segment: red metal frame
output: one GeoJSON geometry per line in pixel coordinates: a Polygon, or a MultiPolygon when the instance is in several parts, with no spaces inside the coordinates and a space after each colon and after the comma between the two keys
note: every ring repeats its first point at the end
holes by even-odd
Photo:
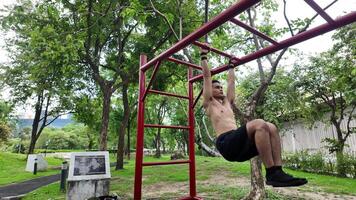
{"type": "Polygon", "coordinates": [[[184,99],[189,99],[189,97],[187,96],[180,95],[169,93],[156,90],[154,90],[150,89],[149,91],[150,93],[154,93],[163,95],[167,96],[171,96],[184,99]]]}
{"type": "Polygon", "coordinates": [[[334,21],[319,5],[312,0],[303,0],[318,13],[329,23],[333,23],[334,21]]]}
{"type": "MultiPolygon", "coordinates": [[[[159,55],[148,62],[145,55],[140,55],[139,86],[140,91],[138,99],[137,138],[135,172],[134,199],[137,200],[141,199],[142,195],[141,191],[142,187],[142,170],[143,166],[178,164],[189,164],[189,185],[190,187],[189,196],[180,198],[186,200],[198,200],[203,199],[197,196],[196,187],[195,167],[194,130],[194,108],[202,93],[202,90],[194,100],[193,87],[194,82],[202,79],[202,74],[193,77],[193,69],[202,70],[201,66],[170,57],[175,53],[192,44],[212,51],[220,55],[231,59],[234,66],[241,65],[248,62],[312,38],[338,28],[356,21],[356,11],[338,18],[333,19],[312,0],[305,0],[309,6],[310,6],[324,18],[328,22],[319,26],[306,31],[279,42],[274,40],[266,35],[236,19],[234,17],[260,1],[261,0],[241,0],[233,5],[210,21],[159,55]],[[164,128],[185,129],[189,130],[189,160],[172,161],[168,162],[143,163],[143,140],[145,128],[164,128]],[[231,22],[270,42],[271,45],[262,49],[239,58],[207,45],[199,42],[197,40],[227,21],[231,22]],[[179,98],[188,99],[188,126],[181,126],[145,124],[144,119],[145,100],[148,93],[152,93],[179,98]],[[188,96],[179,95],[150,89],[154,78],[159,68],[160,63],[166,60],[184,65],[188,67],[188,96]],[[155,64],[155,68],[146,90],[145,85],[145,72],[155,64]]],[[[212,75],[225,71],[230,67],[223,65],[210,71],[212,75]]]]}
{"type": "Polygon", "coordinates": [[[278,45],[278,42],[277,42],[268,36],[261,32],[260,32],[254,28],[234,18],[233,18],[229,20],[231,21],[231,22],[241,27],[258,36],[270,42],[270,43],[278,45]]]}
{"type": "MultiPolygon", "coordinates": [[[[137,127],[137,131],[136,152],[135,172],[134,191],[134,199],[139,200],[137,199],[141,199],[142,179],[142,175],[143,153],[143,149],[144,143],[143,145],[144,137],[144,109],[145,111],[143,97],[145,89],[145,74],[143,70],[139,70],[139,87],[140,91],[138,99],[138,108],[137,127]]],[[[147,64],[147,56],[145,55],[141,55],[140,58],[140,66],[143,66],[146,62],[147,64]]]]}
{"type": "Polygon", "coordinates": [[[165,128],[180,129],[190,129],[190,127],[188,126],[177,126],[167,125],[151,124],[144,124],[144,127],[151,128],[165,128]]]}

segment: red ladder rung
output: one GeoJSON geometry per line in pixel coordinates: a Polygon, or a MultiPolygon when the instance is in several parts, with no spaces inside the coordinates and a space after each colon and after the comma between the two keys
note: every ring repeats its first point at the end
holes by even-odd
{"type": "Polygon", "coordinates": [[[170,58],[167,58],[167,60],[174,62],[178,64],[186,65],[186,66],[201,70],[202,70],[202,67],[188,62],[182,60],[176,59],[172,57],[168,57],[170,58]]]}
{"type": "Polygon", "coordinates": [[[191,127],[187,126],[179,126],[167,125],[151,124],[144,124],[144,127],[153,128],[165,128],[180,129],[188,129],[191,127]]]}
{"type": "Polygon", "coordinates": [[[181,95],[170,93],[164,92],[156,90],[154,90],[150,89],[149,91],[148,89],[148,92],[153,93],[159,94],[167,96],[171,96],[184,99],[190,99],[188,98],[190,97],[181,95]]]}
{"type": "Polygon", "coordinates": [[[179,164],[183,164],[190,163],[190,160],[178,160],[180,161],[175,161],[159,162],[148,162],[142,163],[142,166],[149,166],[162,165],[166,165],[179,164]]]}

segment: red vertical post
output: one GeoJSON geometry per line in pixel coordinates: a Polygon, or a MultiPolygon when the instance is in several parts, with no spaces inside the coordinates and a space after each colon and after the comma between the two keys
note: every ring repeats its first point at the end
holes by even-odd
{"type": "Polygon", "coordinates": [[[190,162],[189,167],[190,193],[190,197],[195,199],[196,195],[196,184],[195,163],[195,140],[194,129],[195,125],[194,116],[194,105],[193,84],[194,83],[189,81],[193,76],[193,71],[191,67],[188,68],[188,87],[189,95],[188,93],[189,98],[188,109],[189,117],[188,115],[189,123],[189,151],[189,158],[190,162]]]}
{"type": "Polygon", "coordinates": [[[134,194],[134,199],[136,200],[141,199],[142,191],[142,173],[143,153],[144,131],[144,110],[145,108],[143,96],[145,92],[145,73],[141,68],[143,65],[147,63],[147,56],[141,53],[140,58],[139,80],[139,87],[138,108],[137,129],[136,155],[135,172],[134,194]]]}

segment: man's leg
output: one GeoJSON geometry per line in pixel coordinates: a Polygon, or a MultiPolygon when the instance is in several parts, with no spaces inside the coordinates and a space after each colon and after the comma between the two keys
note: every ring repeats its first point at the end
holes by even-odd
{"type": "Polygon", "coordinates": [[[273,124],[269,122],[266,122],[266,123],[268,126],[269,127],[270,139],[271,146],[273,159],[275,167],[276,166],[282,166],[281,149],[281,142],[277,127],[273,124]]]}
{"type": "Polygon", "coordinates": [[[275,166],[272,149],[273,144],[270,139],[271,137],[269,131],[269,127],[265,121],[260,119],[256,119],[247,123],[246,126],[248,137],[255,142],[259,155],[262,161],[266,168],[269,168],[275,166]]]}
{"type": "Polygon", "coordinates": [[[275,187],[282,187],[297,186],[302,185],[307,183],[306,179],[295,178],[283,172],[281,165],[282,165],[281,156],[281,148],[280,139],[277,128],[272,124],[260,119],[256,119],[251,121],[246,124],[247,131],[248,133],[248,137],[254,141],[259,154],[266,168],[266,184],[271,185],[275,187]]]}

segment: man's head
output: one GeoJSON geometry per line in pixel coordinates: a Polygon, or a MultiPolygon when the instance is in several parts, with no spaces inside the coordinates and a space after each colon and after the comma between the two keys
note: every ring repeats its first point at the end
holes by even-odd
{"type": "Polygon", "coordinates": [[[218,80],[212,80],[212,94],[214,98],[219,99],[223,99],[225,97],[223,92],[223,88],[221,84],[218,80]]]}

